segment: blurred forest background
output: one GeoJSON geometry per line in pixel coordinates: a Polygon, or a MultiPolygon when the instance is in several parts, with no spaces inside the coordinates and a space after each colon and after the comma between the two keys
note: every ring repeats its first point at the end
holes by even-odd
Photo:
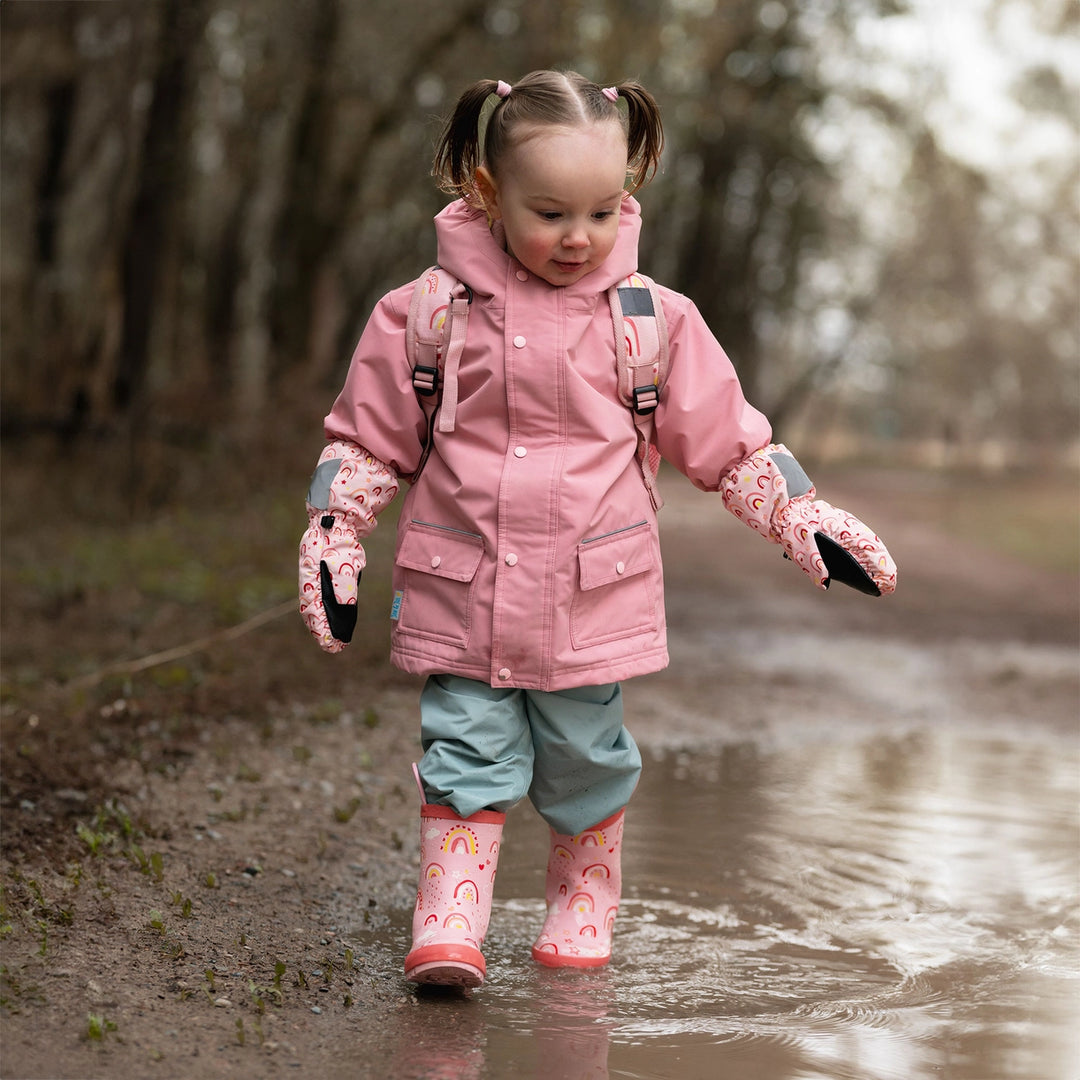
{"type": "Polygon", "coordinates": [[[479,77],[514,79],[536,67],[574,67],[602,82],[638,77],[663,104],[669,141],[662,175],[644,194],[643,269],[694,298],[736,364],[751,399],[772,417],[779,435],[821,455],[1002,467],[1038,454],[1069,465],[1078,458],[1079,8],[1066,0],[575,0],[548,5],[514,0],[450,0],[414,8],[387,0],[105,0],[90,3],[7,0],[0,4],[2,425],[6,455],[30,445],[116,451],[133,505],[157,505],[201,481],[188,464],[228,448],[285,443],[302,430],[305,460],[319,448],[318,420],[332,401],[365,318],[382,291],[412,279],[434,256],[431,219],[444,202],[428,174],[434,136],[462,86],[479,77]]]}

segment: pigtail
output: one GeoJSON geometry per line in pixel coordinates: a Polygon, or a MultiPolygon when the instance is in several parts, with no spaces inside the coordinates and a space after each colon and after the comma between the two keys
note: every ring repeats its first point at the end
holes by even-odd
{"type": "Polygon", "coordinates": [[[617,86],[619,97],[627,102],[628,122],[628,179],[631,194],[646,185],[659,169],[664,142],[664,137],[659,105],[649,91],[636,82],[628,81],[617,86]]]}
{"type": "Polygon", "coordinates": [[[659,169],[664,140],[659,107],[652,95],[639,83],[630,81],[604,89],[576,72],[535,71],[516,82],[513,86],[493,79],[479,80],[462,93],[437,143],[433,171],[442,191],[480,207],[483,201],[475,180],[476,169],[485,164],[497,176],[499,159],[512,142],[512,133],[518,124],[540,125],[573,123],[583,120],[617,119],[626,130],[628,149],[627,188],[632,194],[648,183],[659,169]]]}
{"type": "Polygon", "coordinates": [[[449,194],[475,204],[480,201],[475,185],[475,172],[482,163],[481,137],[479,128],[480,115],[485,103],[498,86],[497,80],[485,79],[475,83],[462,93],[453,112],[447,121],[437,144],[433,170],[440,189],[449,194]]]}

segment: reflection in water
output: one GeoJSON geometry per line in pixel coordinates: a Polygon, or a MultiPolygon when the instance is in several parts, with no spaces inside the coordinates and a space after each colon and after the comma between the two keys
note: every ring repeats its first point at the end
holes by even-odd
{"type": "MultiPolygon", "coordinates": [[[[550,1080],[604,1077],[904,1080],[944,1076],[961,1080],[1063,1080],[1075,1076],[1078,1047],[1078,760],[1075,745],[1024,739],[975,739],[947,732],[762,750],[748,743],[710,754],[670,752],[649,764],[627,816],[626,896],[617,927],[614,963],[600,972],[550,971],[531,964],[528,947],[543,918],[543,860],[547,832],[529,809],[518,809],[509,820],[488,947],[489,983],[469,1000],[422,1000],[411,1010],[418,1020],[396,1076],[541,1077],[550,1080]]],[[[403,913],[397,941],[379,943],[396,968],[405,948],[407,913],[403,913]]]]}
{"type": "Polygon", "coordinates": [[[546,969],[537,972],[536,1000],[537,1016],[533,1031],[536,1053],[536,1080],[560,1080],[579,1077],[583,1080],[608,1077],[608,1052],[612,1025],[608,1020],[608,1011],[611,1000],[609,973],[605,971],[583,972],[561,972],[546,969]]]}

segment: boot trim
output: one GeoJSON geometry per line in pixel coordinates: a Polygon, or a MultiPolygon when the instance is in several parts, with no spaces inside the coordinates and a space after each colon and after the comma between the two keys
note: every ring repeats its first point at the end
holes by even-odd
{"type": "Polygon", "coordinates": [[[434,983],[440,985],[454,985],[477,987],[481,985],[486,974],[485,960],[479,950],[469,946],[450,943],[437,943],[411,951],[405,962],[405,976],[408,981],[419,983],[434,983]]]}
{"type": "Polygon", "coordinates": [[[531,950],[531,954],[534,961],[544,966],[554,968],[565,967],[588,968],[606,966],[610,960],[610,953],[596,956],[558,954],[554,945],[548,945],[542,948],[534,945],[531,950]]]}
{"type": "Polygon", "coordinates": [[[421,806],[421,815],[425,818],[453,819],[473,824],[487,824],[500,825],[505,822],[506,814],[502,812],[486,810],[479,811],[467,818],[462,818],[452,807],[428,803],[421,806]]]}

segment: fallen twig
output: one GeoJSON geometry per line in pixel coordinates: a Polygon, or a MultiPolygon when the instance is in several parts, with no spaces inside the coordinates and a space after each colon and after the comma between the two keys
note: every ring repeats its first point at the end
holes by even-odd
{"type": "Polygon", "coordinates": [[[294,600],[288,600],[257,614],[237,625],[203,636],[188,643],[132,660],[112,663],[98,670],[79,677],[64,684],[64,689],[73,690],[87,689],[96,685],[109,676],[134,674],[162,664],[177,660],[210,647],[221,642],[235,639],[262,625],[286,614],[296,612],[298,603],[294,600]]]}

